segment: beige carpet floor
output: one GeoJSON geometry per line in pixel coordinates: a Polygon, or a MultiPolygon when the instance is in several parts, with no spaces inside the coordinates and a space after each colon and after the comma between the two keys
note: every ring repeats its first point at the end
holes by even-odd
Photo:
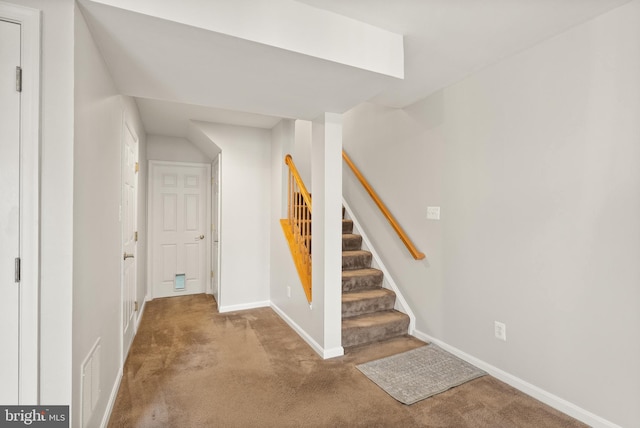
{"type": "Polygon", "coordinates": [[[124,368],[124,374],[108,427],[369,427],[532,427],[585,427],[581,423],[525,395],[490,376],[486,376],[409,406],[403,405],[388,395],[356,369],[355,365],[422,346],[423,342],[411,337],[398,338],[382,345],[351,349],[344,357],[324,361],[268,307],[219,315],[212,296],[196,295],[154,300],[147,303],[143,319],[124,368]]]}

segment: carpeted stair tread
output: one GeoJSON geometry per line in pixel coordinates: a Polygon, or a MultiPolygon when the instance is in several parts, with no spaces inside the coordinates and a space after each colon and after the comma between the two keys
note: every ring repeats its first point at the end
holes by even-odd
{"type": "Polygon", "coordinates": [[[348,270],[342,271],[342,287],[343,293],[353,291],[378,288],[382,287],[383,279],[383,274],[380,270],[372,268],[365,268],[367,269],[348,270]]]}
{"type": "Polygon", "coordinates": [[[349,270],[369,268],[371,266],[372,254],[371,252],[362,250],[354,250],[350,251],[342,251],[342,270],[349,270]]]}
{"type": "Polygon", "coordinates": [[[407,334],[409,323],[409,318],[406,314],[393,310],[387,310],[346,318],[342,320],[342,347],[348,347],[355,346],[367,343],[386,340],[393,337],[407,334]]]}
{"type": "Polygon", "coordinates": [[[342,293],[342,317],[345,318],[361,315],[378,311],[390,310],[394,308],[395,300],[395,293],[389,289],[380,288],[346,293],[342,293]]]}
{"type": "Polygon", "coordinates": [[[386,341],[395,337],[407,335],[409,323],[409,317],[405,314],[394,310],[396,296],[393,291],[383,288],[383,271],[371,267],[372,259],[372,252],[362,250],[362,236],[353,233],[353,220],[344,219],[345,210],[343,206],[342,271],[342,345],[347,348],[386,341]]]}
{"type": "Polygon", "coordinates": [[[363,236],[349,233],[342,234],[342,251],[357,250],[361,249],[362,241],[362,237],[363,236]]]}

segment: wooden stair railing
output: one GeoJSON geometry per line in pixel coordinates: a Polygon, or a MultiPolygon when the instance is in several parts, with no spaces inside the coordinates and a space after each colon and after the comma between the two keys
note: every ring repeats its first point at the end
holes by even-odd
{"type": "Polygon", "coordinates": [[[421,260],[425,258],[425,255],[417,249],[401,227],[374,190],[360,171],[355,165],[344,150],[342,152],[342,156],[346,163],[350,168],[386,218],[408,250],[414,259],[421,260]]]}
{"type": "Polygon", "coordinates": [[[311,213],[312,207],[311,196],[307,190],[290,155],[286,155],[285,160],[285,164],[289,167],[288,182],[288,198],[287,219],[281,219],[281,225],[288,242],[292,256],[309,304],[312,300],[312,270],[311,247],[311,213]]]}

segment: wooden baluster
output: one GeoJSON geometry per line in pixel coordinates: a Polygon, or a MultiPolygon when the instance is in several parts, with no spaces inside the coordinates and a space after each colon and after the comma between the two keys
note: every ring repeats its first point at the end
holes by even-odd
{"type": "Polygon", "coordinates": [[[285,163],[289,168],[288,174],[287,205],[287,220],[281,220],[282,227],[285,229],[285,234],[289,243],[296,267],[298,271],[305,293],[309,302],[311,302],[312,293],[311,282],[311,205],[310,196],[303,183],[292,160],[290,155],[285,156],[285,163]]]}

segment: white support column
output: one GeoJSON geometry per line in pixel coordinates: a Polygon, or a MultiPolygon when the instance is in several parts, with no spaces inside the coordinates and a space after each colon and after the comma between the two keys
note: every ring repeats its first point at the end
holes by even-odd
{"type": "Polygon", "coordinates": [[[312,126],[312,188],[313,220],[312,225],[313,309],[323,313],[323,339],[324,359],[343,355],[344,351],[341,344],[341,255],[342,251],[341,240],[342,164],[342,114],[326,113],[314,120],[312,126]]]}

